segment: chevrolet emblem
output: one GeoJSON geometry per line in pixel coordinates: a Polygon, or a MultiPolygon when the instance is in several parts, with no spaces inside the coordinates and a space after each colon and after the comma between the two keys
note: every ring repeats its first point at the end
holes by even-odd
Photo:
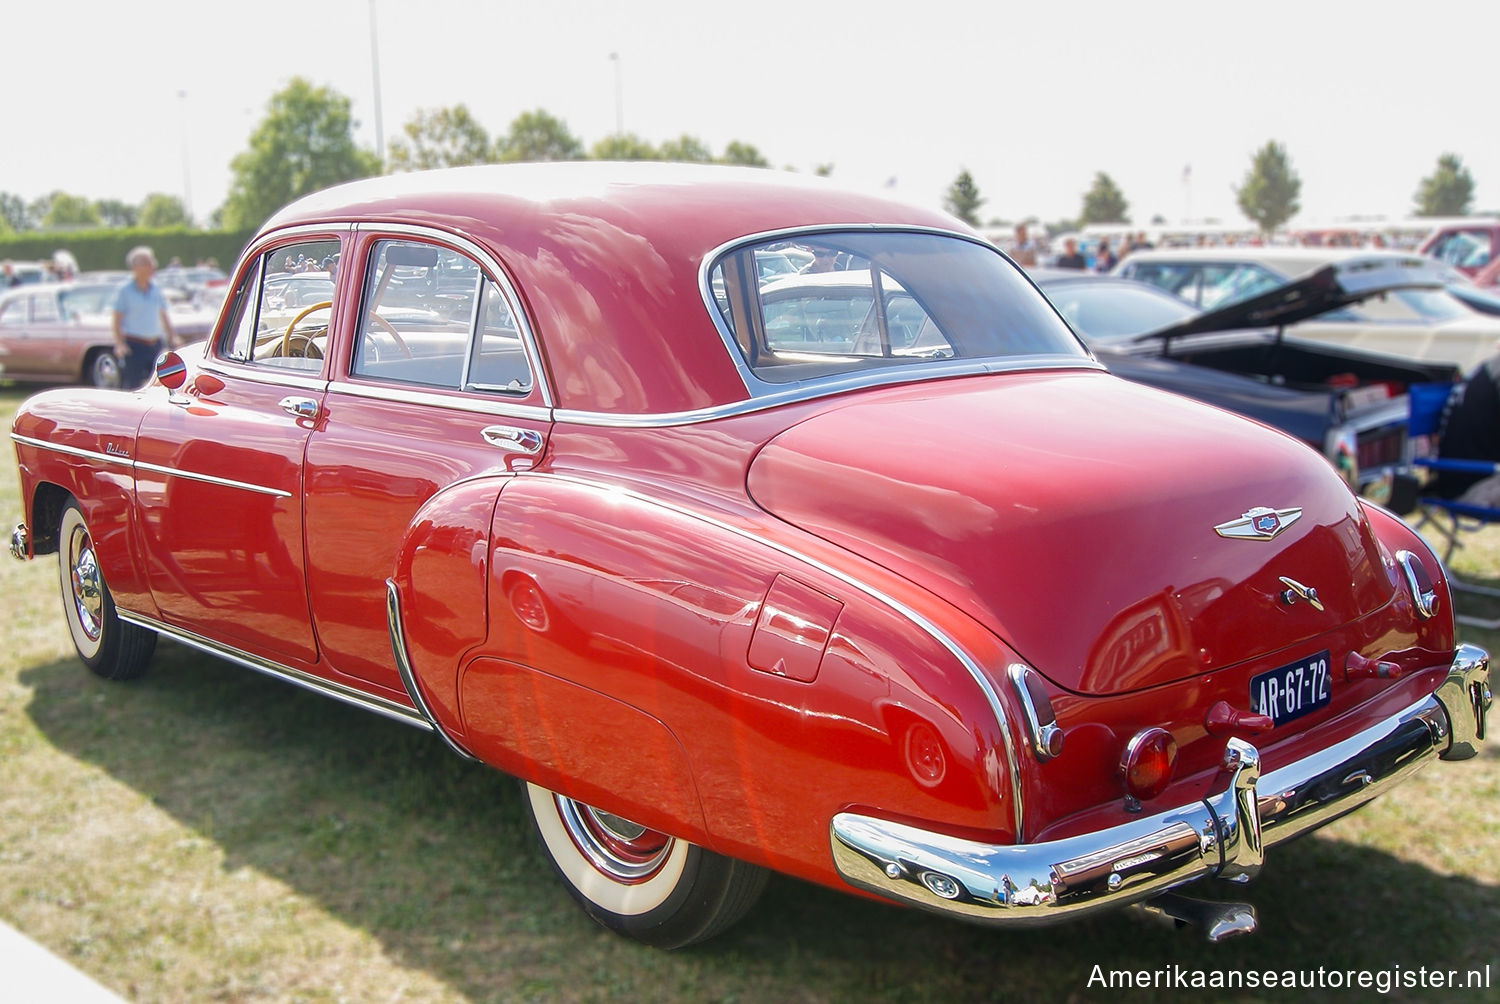
{"type": "Polygon", "coordinates": [[[1215,526],[1214,530],[1220,536],[1233,539],[1270,540],[1297,521],[1302,515],[1301,508],[1275,509],[1264,507],[1256,507],[1247,511],[1239,518],[1215,526]]]}

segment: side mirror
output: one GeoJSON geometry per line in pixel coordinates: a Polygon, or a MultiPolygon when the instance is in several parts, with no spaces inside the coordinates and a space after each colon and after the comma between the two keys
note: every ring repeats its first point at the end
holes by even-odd
{"type": "Polygon", "coordinates": [[[155,366],[155,378],[170,391],[168,399],[173,404],[186,405],[191,403],[191,399],[179,392],[187,380],[187,367],[180,355],[174,351],[165,351],[158,356],[155,366]]]}
{"type": "Polygon", "coordinates": [[[182,387],[186,381],[187,372],[185,362],[175,351],[165,351],[158,356],[155,365],[155,373],[157,380],[171,391],[175,391],[182,387]]]}

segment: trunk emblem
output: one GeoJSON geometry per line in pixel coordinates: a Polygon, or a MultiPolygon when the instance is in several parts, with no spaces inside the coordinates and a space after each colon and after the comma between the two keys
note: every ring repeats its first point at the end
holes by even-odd
{"type": "Polygon", "coordinates": [[[1222,537],[1234,539],[1271,540],[1302,517],[1301,508],[1275,509],[1264,507],[1254,507],[1246,512],[1238,519],[1225,522],[1214,527],[1215,532],[1222,537]]]}

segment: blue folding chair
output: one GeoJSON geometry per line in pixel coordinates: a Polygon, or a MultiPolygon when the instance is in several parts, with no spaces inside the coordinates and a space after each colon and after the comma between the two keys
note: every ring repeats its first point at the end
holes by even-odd
{"type": "MultiPolygon", "coordinates": [[[[1407,390],[1410,407],[1408,436],[1412,449],[1414,465],[1438,472],[1446,471],[1487,476],[1500,473],[1500,463],[1463,459],[1442,459],[1438,457],[1438,445],[1444,413],[1450,396],[1458,385],[1447,383],[1418,383],[1409,385],[1407,390]]],[[[1430,494],[1423,494],[1418,499],[1414,527],[1419,530],[1430,524],[1444,539],[1445,545],[1441,560],[1453,589],[1477,595],[1500,597],[1500,589],[1464,582],[1452,574],[1450,562],[1454,551],[1463,546],[1461,536],[1500,521],[1500,509],[1464,503],[1430,494]]],[[[1491,630],[1500,629],[1500,616],[1488,619],[1456,614],[1456,621],[1491,630]]]]}

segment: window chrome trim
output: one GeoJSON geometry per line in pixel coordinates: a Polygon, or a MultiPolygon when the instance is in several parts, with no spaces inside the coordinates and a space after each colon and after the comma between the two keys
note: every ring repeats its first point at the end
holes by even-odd
{"type": "Polygon", "coordinates": [[[255,364],[209,357],[205,355],[197,364],[196,368],[200,371],[222,377],[226,377],[274,386],[291,388],[319,393],[323,393],[329,386],[329,381],[321,377],[298,376],[295,371],[260,366],[255,364]]]}
{"type": "Polygon", "coordinates": [[[319,677],[249,653],[146,616],[123,610],[117,610],[120,619],[166,636],[181,643],[233,663],[354,706],[430,732],[433,726],[415,709],[407,707],[397,702],[319,677]]]}
{"type": "MultiPolygon", "coordinates": [[[[497,283],[515,318],[528,363],[532,370],[534,386],[541,399],[543,408],[550,409],[556,404],[547,375],[541,364],[542,357],[529,317],[521,305],[522,301],[508,274],[495,256],[466,235],[454,231],[411,224],[358,222],[353,225],[354,235],[399,235],[447,243],[475,260],[480,266],[482,275],[497,283]]],[[[476,333],[471,330],[471,343],[476,333]]]]}
{"type": "MultiPolygon", "coordinates": [[[[994,244],[975,234],[923,225],[863,223],[849,224],[809,225],[763,232],[726,241],[705,255],[699,266],[699,292],[705,308],[747,390],[753,398],[773,396],[788,385],[765,381],[756,376],[745,359],[736,339],[725,323],[712,292],[712,267],[730,252],[751,245],[806,236],[845,233],[903,233],[954,238],[980,247],[995,254],[1017,271],[1025,282],[1040,293],[1034,281],[994,244]]],[[[876,383],[885,384],[922,379],[920,374],[934,372],[934,364],[918,364],[898,369],[856,370],[850,375],[858,377],[873,374],[903,374],[897,378],[887,378],[876,383]]],[[[840,389],[827,391],[831,393],[867,385],[862,381],[847,382],[843,374],[825,378],[817,378],[795,386],[817,386],[820,391],[825,384],[836,383],[840,389]]],[[[983,366],[982,372],[994,371],[997,362],[1000,369],[1010,369],[1004,362],[1024,357],[987,357],[965,361],[971,366],[983,366]]],[[[1081,354],[1076,357],[1059,357],[1074,366],[1087,366],[1095,361],[1087,345],[1073,333],[1081,354]]],[[[1072,328],[1063,318],[1062,324],[1072,333],[1072,328]]],[[[1035,359],[1055,357],[1030,356],[1025,358],[1035,359]]]]}
{"type": "Polygon", "coordinates": [[[426,391],[415,389],[414,385],[367,382],[363,380],[350,379],[345,381],[335,381],[327,387],[330,395],[345,395],[379,401],[389,401],[461,411],[492,417],[514,418],[551,423],[554,419],[554,411],[548,407],[508,402],[503,399],[486,399],[458,396],[461,392],[454,390],[440,390],[426,391]]]}
{"type": "Polygon", "coordinates": [[[1013,801],[1015,835],[1018,842],[1025,840],[1023,799],[1018,756],[1005,711],[995,688],[974,659],[955,641],[930,620],[888,594],[825,562],[747,529],[694,510],[617,485],[593,480],[579,475],[550,472],[522,471],[509,475],[519,479],[535,478],[559,481],[617,495],[704,523],[803,562],[859,591],[909,621],[949,652],[965,669],[988,703],[1002,740],[1013,801]]]}
{"type": "Polygon", "coordinates": [[[1074,370],[1107,372],[1106,366],[1091,358],[1062,359],[1050,356],[1015,356],[1003,362],[999,360],[920,364],[872,370],[797,384],[779,385],[780,390],[720,405],[685,412],[621,414],[557,408],[552,414],[557,421],[581,425],[626,428],[657,428],[695,424],[838,395],[857,390],[919,383],[959,377],[1017,372],[1074,370]]]}

